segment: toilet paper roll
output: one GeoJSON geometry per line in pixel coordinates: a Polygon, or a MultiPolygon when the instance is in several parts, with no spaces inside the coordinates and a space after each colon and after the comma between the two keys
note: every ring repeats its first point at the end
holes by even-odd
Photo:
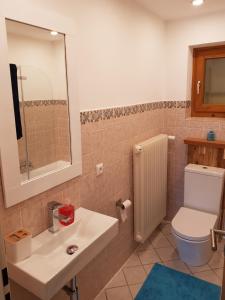
{"type": "Polygon", "coordinates": [[[133,203],[129,200],[125,200],[123,203],[123,208],[120,208],[120,218],[123,223],[127,220],[127,210],[132,204],[133,203]]]}
{"type": "Polygon", "coordinates": [[[133,203],[129,200],[125,200],[123,203],[125,209],[130,207],[132,204],[133,203]]]}

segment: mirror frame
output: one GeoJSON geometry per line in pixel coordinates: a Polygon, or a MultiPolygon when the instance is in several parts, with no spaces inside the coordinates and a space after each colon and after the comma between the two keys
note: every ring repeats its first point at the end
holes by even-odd
{"type": "Polygon", "coordinates": [[[82,174],[81,141],[80,109],[77,95],[76,80],[76,65],[74,55],[76,53],[75,44],[75,34],[74,30],[75,26],[72,20],[57,14],[40,10],[33,9],[28,7],[23,7],[23,9],[6,5],[3,9],[0,18],[0,43],[1,47],[0,56],[0,109],[1,113],[0,122],[0,147],[1,171],[4,194],[5,207],[7,208],[45,191],[82,174]],[[16,21],[43,28],[56,31],[65,34],[66,67],[67,71],[68,97],[69,113],[70,131],[72,164],[62,169],[49,172],[25,182],[21,182],[21,175],[20,170],[18,148],[16,136],[15,124],[12,95],[8,56],[7,34],[5,20],[10,19],[16,21]]]}

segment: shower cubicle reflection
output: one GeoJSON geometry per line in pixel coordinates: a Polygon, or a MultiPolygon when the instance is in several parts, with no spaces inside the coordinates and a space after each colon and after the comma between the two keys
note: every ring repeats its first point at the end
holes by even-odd
{"type": "Polygon", "coordinates": [[[47,172],[53,171],[70,163],[70,145],[68,115],[68,108],[66,100],[58,100],[54,98],[53,89],[50,80],[46,74],[41,70],[31,66],[18,66],[18,84],[20,107],[21,122],[23,135],[18,141],[18,147],[20,162],[20,168],[23,181],[40,175],[47,172]]]}
{"type": "Polygon", "coordinates": [[[66,167],[71,164],[70,136],[67,87],[66,60],[64,35],[59,33],[55,36],[52,36],[50,31],[18,22],[6,20],[9,55],[9,59],[15,115],[15,122],[17,134],[18,148],[21,177],[22,182],[66,167]],[[16,104],[18,107],[16,112],[16,104]]]}

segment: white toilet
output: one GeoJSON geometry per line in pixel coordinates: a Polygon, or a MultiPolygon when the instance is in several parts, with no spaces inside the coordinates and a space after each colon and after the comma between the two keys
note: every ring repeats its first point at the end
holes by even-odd
{"type": "Polygon", "coordinates": [[[184,207],[180,208],[178,212],[172,221],[172,232],[175,238],[177,247],[181,260],[192,266],[199,266],[208,262],[212,255],[210,234],[210,230],[217,226],[220,210],[221,202],[223,191],[225,170],[221,168],[210,167],[199,165],[190,164],[185,167],[184,200],[184,207]]]}

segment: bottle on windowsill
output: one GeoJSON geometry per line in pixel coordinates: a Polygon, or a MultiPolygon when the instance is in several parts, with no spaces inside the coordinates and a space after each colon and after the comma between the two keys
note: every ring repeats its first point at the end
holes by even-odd
{"type": "Polygon", "coordinates": [[[215,132],[211,130],[211,131],[208,132],[207,136],[207,140],[210,141],[215,141],[216,137],[215,132]]]}

